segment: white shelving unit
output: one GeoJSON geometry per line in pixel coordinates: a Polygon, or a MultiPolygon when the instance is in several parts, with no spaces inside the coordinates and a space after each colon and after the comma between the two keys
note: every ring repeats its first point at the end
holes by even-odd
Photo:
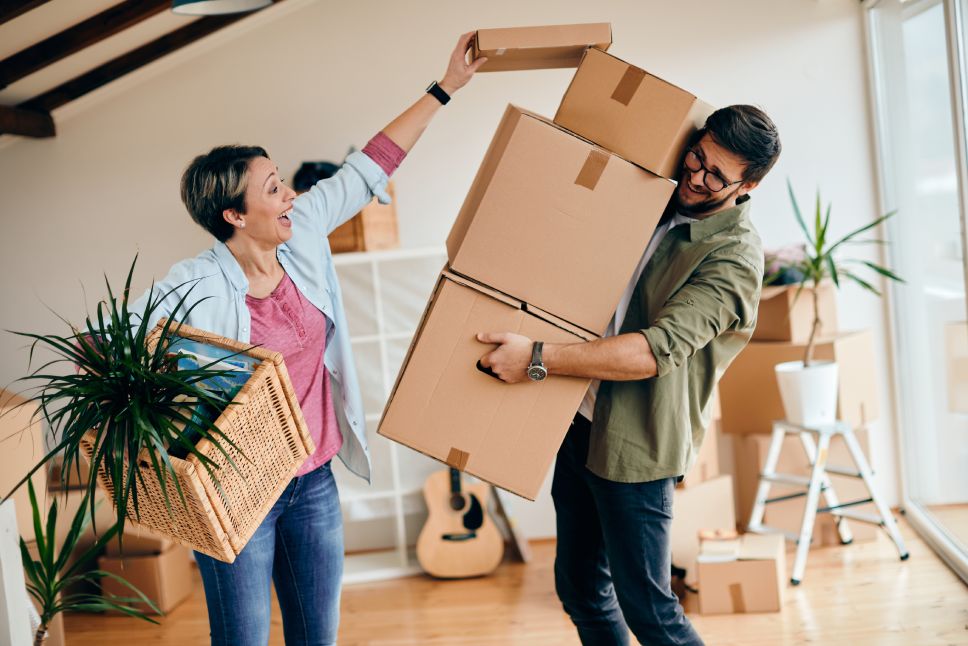
{"type": "Polygon", "coordinates": [[[438,275],[446,261],[446,249],[428,248],[340,254],[333,256],[341,286],[363,400],[367,437],[371,451],[372,469],[371,486],[347,470],[337,458],[333,463],[341,498],[346,540],[345,583],[359,583],[410,575],[420,571],[412,549],[427,513],[422,496],[423,483],[429,474],[442,468],[440,463],[377,435],[376,430],[384,407],[438,275]]]}

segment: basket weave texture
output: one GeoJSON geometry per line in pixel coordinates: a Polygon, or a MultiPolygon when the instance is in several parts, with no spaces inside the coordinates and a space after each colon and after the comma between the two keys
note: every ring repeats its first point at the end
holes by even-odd
{"type": "MultiPolygon", "coordinates": [[[[304,461],[315,449],[280,353],[256,348],[182,324],[178,326],[176,335],[259,359],[255,371],[214,424],[240,449],[221,443],[236,466],[209,440],[201,440],[196,447],[216,464],[217,486],[203,465],[193,454],[184,459],[169,457],[184,495],[185,505],[179,498],[170,474],[166,483],[170,502],[170,510],[147,453],[140,456],[138,468],[143,480],[137,482],[137,514],[130,498],[126,515],[141,525],[172,538],[179,543],[230,564],[246,544],[304,461]]],[[[90,460],[95,449],[96,433],[91,429],[81,442],[82,453],[90,460]]],[[[98,475],[98,483],[113,498],[113,490],[103,466],[98,475]]],[[[157,343],[164,323],[162,319],[147,338],[149,346],[157,343]]]]}

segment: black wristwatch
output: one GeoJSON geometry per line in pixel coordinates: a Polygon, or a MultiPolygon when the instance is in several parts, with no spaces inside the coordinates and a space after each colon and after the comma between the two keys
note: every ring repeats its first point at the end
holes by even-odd
{"type": "Polygon", "coordinates": [[[430,94],[439,101],[442,105],[446,105],[451,99],[450,95],[440,87],[437,81],[435,80],[427,87],[426,92],[430,94]]]}
{"type": "Polygon", "coordinates": [[[533,345],[531,363],[528,367],[527,372],[528,377],[533,381],[539,382],[545,380],[548,374],[547,370],[544,365],[542,359],[542,354],[543,342],[539,341],[535,341],[533,345]]]}

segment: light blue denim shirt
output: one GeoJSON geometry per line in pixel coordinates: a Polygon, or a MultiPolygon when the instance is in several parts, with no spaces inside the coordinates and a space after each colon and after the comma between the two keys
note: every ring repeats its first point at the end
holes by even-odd
{"type": "MultiPolygon", "coordinates": [[[[342,167],[333,177],[320,181],[307,192],[295,198],[291,218],[293,236],[277,248],[277,259],[302,295],[327,316],[328,330],[324,361],[332,382],[334,405],[343,440],[339,456],[350,471],[369,481],[370,477],[369,449],[366,441],[364,411],[355,368],[342,298],[327,237],[334,229],[354,215],[375,196],[383,203],[390,203],[390,196],[386,192],[387,176],[381,168],[361,151],[349,155],[342,167]]],[[[248,281],[236,259],[224,243],[216,242],[213,248],[173,266],[166,277],[154,285],[155,294],[163,294],[183,284],[160,305],[149,322],[151,327],[163,316],[171,316],[180,296],[195,283],[188,304],[206,299],[193,309],[185,322],[191,326],[246,343],[250,342],[250,315],[245,299],[248,288],[248,281]]],[[[143,311],[147,292],[130,307],[133,312],[143,311]]]]}

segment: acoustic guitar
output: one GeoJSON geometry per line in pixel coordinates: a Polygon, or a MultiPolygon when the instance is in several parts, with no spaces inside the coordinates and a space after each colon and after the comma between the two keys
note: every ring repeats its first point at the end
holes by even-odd
{"type": "Polygon", "coordinates": [[[462,487],[460,471],[451,467],[448,471],[439,471],[428,477],[423,490],[429,516],[417,540],[417,559],[427,573],[437,578],[466,578],[489,574],[500,564],[504,553],[504,540],[487,511],[489,485],[482,483],[462,487]]]}

